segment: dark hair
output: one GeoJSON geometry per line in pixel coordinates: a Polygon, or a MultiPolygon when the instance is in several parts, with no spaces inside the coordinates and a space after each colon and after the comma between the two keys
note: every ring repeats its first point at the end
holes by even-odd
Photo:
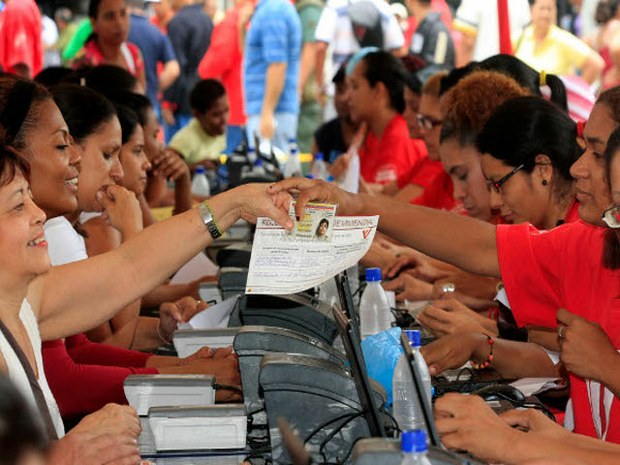
{"type": "Polygon", "coordinates": [[[191,108],[199,113],[203,114],[210,110],[218,99],[226,95],[226,92],[224,87],[219,80],[212,79],[206,79],[200,81],[195,85],[190,94],[190,102],[191,108]]]}
{"type": "Polygon", "coordinates": [[[33,451],[44,453],[48,445],[43,431],[38,422],[31,412],[31,408],[24,397],[5,375],[0,375],[0,451],[0,465],[13,465],[19,462],[24,452],[33,451]]]}
{"type": "Polygon", "coordinates": [[[329,220],[326,218],[322,218],[319,222],[315,231],[315,235],[318,235],[319,230],[324,223],[328,229],[329,227],[329,220]]]}
{"type": "Polygon", "coordinates": [[[365,77],[372,88],[379,82],[383,83],[389,95],[390,106],[399,113],[404,112],[405,104],[403,94],[405,78],[405,69],[401,61],[388,52],[384,51],[379,51],[366,54],[361,60],[366,65],[365,77]]]}
{"type": "Polygon", "coordinates": [[[577,142],[577,127],[575,122],[555,105],[539,97],[529,96],[514,99],[502,104],[490,117],[479,136],[477,146],[480,153],[486,153],[512,167],[524,165],[523,170],[530,173],[536,168],[536,155],[543,154],[548,156],[555,171],[560,177],[553,186],[554,192],[562,198],[574,183],[569,169],[584,151],[577,142]]]}
{"type": "Polygon", "coordinates": [[[102,95],[91,89],[70,84],[63,84],[54,87],[50,90],[54,99],[60,110],[68,126],[71,136],[79,143],[100,129],[103,124],[111,120],[117,115],[114,106],[102,95]]]}
{"type": "Polygon", "coordinates": [[[104,0],[91,0],[89,1],[88,10],[88,16],[91,18],[96,19],[97,16],[99,11],[99,7],[101,3],[104,0]]]}
{"type": "Polygon", "coordinates": [[[35,76],[34,81],[38,83],[47,88],[60,84],[62,82],[69,76],[74,72],[72,69],[60,66],[52,66],[44,69],[35,76]]]}
{"type": "Polygon", "coordinates": [[[346,77],[346,62],[339,67],[337,71],[334,75],[332,79],[332,83],[337,84],[339,84],[345,81],[346,77]]]}
{"type": "Polygon", "coordinates": [[[5,76],[0,78],[0,144],[22,150],[28,146],[26,134],[38,124],[38,113],[35,109],[37,105],[52,98],[49,92],[43,87],[31,81],[13,76],[5,76]]]}
{"type": "Polygon", "coordinates": [[[475,146],[479,134],[490,117],[500,105],[511,99],[528,95],[528,91],[522,87],[513,79],[501,73],[492,71],[477,71],[463,79],[444,96],[444,103],[447,109],[441,128],[440,138],[441,142],[451,139],[457,140],[461,146],[475,146]]]}
{"type": "MultiPolygon", "coordinates": [[[[620,243],[614,230],[606,231],[603,252],[603,266],[613,270],[620,269],[620,243]]],[[[611,171],[611,164],[620,152],[620,127],[617,127],[612,133],[608,140],[604,155],[606,162],[607,179],[609,183],[611,171]]]]}
{"type": "Polygon", "coordinates": [[[134,92],[138,83],[137,79],[127,70],[114,65],[100,65],[93,67],[82,67],[70,75],[63,81],[79,85],[84,85],[103,94],[126,91],[130,92],[134,92]]]}
{"type": "Polygon", "coordinates": [[[132,92],[122,91],[112,93],[104,94],[109,100],[115,104],[118,104],[126,106],[133,110],[138,118],[140,125],[145,126],[148,119],[147,115],[149,110],[153,108],[150,99],[143,95],[132,92]]]}
{"type": "Polygon", "coordinates": [[[604,104],[609,111],[612,119],[615,123],[620,124],[620,86],[616,86],[609,89],[600,94],[595,104],[604,104]]]}
{"type": "Polygon", "coordinates": [[[141,125],[138,117],[136,113],[130,107],[121,104],[115,103],[114,106],[116,110],[117,116],[119,120],[122,132],[122,145],[126,144],[134,133],[137,127],[141,125]]]}
{"type": "MultiPolygon", "coordinates": [[[[480,62],[473,62],[464,67],[453,70],[443,79],[440,93],[443,94],[455,86],[466,76],[477,70],[485,70],[501,72],[512,78],[534,95],[542,96],[541,87],[541,73],[535,70],[521,60],[514,56],[503,54],[499,54],[488,58],[480,62]]],[[[544,81],[551,91],[550,100],[564,110],[568,112],[568,107],[566,91],[563,81],[555,75],[544,73],[544,81]]]]}

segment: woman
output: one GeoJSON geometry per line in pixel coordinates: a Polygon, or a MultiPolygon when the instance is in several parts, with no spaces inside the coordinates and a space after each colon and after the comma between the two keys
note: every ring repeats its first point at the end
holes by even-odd
{"type": "MultiPolygon", "coordinates": [[[[465,399],[461,396],[446,396],[436,402],[436,413],[442,417],[438,422],[438,428],[443,434],[442,441],[449,447],[463,448],[465,436],[471,434],[466,448],[477,455],[487,457],[502,457],[502,462],[509,464],[518,462],[532,454],[551,459],[555,457],[576,459],[576,463],[588,464],[593,463],[602,465],[616,463],[620,450],[618,446],[571,434],[537,412],[529,411],[512,411],[500,418],[489,412],[487,406],[481,405],[478,399],[465,399]],[[468,426],[462,419],[475,410],[476,418],[484,419],[468,426]],[[521,426],[530,432],[524,435],[510,426],[521,426]],[[587,448],[587,451],[575,451],[573,446],[587,448]]],[[[616,129],[609,138],[605,152],[605,156],[612,195],[612,206],[606,210],[608,226],[614,228],[606,232],[609,248],[615,248],[615,252],[608,255],[612,261],[607,265],[618,269],[620,265],[620,223],[618,219],[620,196],[616,186],[620,186],[620,130],[616,129]]],[[[594,360],[592,352],[584,349],[583,339],[584,331],[601,333],[599,328],[583,319],[564,312],[560,317],[560,342],[562,346],[562,359],[569,371],[580,371],[580,366],[594,360]]],[[[594,357],[601,359],[603,364],[609,363],[607,376],[612,375],[618,354],[606,340],[606,336],[597,334],[602,344],[594,357]]],[[[549,460],[540,463],[561,463],[549,460]]],[[[601,371],[601,378],[606,375],[601,371]]]]}
{"type": "Polygon", "coordinates": [[[514,43],[514,55],[540,72],[544,71],[562,76],[580,74],[583,79],[590,84],[594,83],[601,75],[604,67],[604,61],[596,52],[578,38],[556,26],[557,7],[555,0],[529,0],[532,24],[523,30],[514,43]]]}
{"type": "MultiPolygon", "coordinates": [[[[239,384],[237,363],[228,351],[213,352],[209,348],[184,359],[158,356],[90,342],[83,334],[77,334],[64,340],[46,341],[43,347],[43,357],[51,388],[58,402],[63,417],[74,418],[97,409],[109,402],[126,403],[123,386],[124,379],[131,374],[178,373],[198,373],[215,374],[229,385],[239,384]]],[[[65,213],[66,218],[51,218],[46,224],[46,234],[52,259],[52,265],[57,266],[87,258],[84,240],[72,227],[82,210],[103,211],[98,197],[120,181],[124,173],[118,159],[122,141],[120,124],[113,106],[102,96],[89,89],[76,86],[62,86],[52,90],[54,99],[63,113],[80,152],[82,169],[78,186],[78,208],[65,213]]],[[[168,340],[177,323],[171,315],[162,315],[160,321],[146,328],[137,326],[137,319],[129,317],[139,313],[140,301],[134,301],[128,306],[118,307],[123,310],[117,319],[119,331],[110,337],[116,340],[135,337],[135,330],[144,329],[140,337],[150,346],[157,345],[159,338],[168,340]]],[[[128,239],[135,237],[143,229],[135,196],[124,189],[117,189],[116,196],[123,209],[105,210],[113,225],[128,239]]],[[[49,205],[55,205],[57,195],[51,190],[58,185],[47,182],[49,189],[34,197],[49,205]]],[[[219,400],[229,397],[232,393],[223,391],[217,394],[219,400]]],[[[192,299],[195,312],[197,303],[192,299]]],[[[178,306],[186,305],[179,301],[178,306]]]]}
{"type": "Polygon", "coordinates": [[[75,68],[105,64],[118,66],[128,71],[136,77],[142,89],[146,89],[146,80],[144,72],[144,64],[140,50],[133,44],[127,42],[129,31],[129,14],[124,0],[91,0],[88,9],[88,15],[92,24],[93,32],[78,55],[79,57],[74,61],[73,66],[75,68]]]}
{"type": "MultiPolygon", "coordinates": [[[[346,194],[327,184],[302,180],[283,181],[271,189],[272,193],[301,189],[296,206],[296,215],[302,215],[307,201],[314,200],[337,203],[341,214],[380,214],[382,219],[380,228],[387,234],[432,256],[452,263],[473,272],[502,278],[517,322],[521,325],[535,325],[556,328],[560,323],[558,334],[562,341],[561,359],[570,371],[570,391],[574,412],[574,432],[615,443],[620,442],[620,406],[616,398],[620,388],[614,369],[620,358],[616,350],[620,345],[618,338],[617,297],[620,293],[620,265],[618,237],[608,234],[600,217],[612,201],[606,180],[605,161],[602,155],[610,135],[620,122],[620,88],[613,88],[601,94],[585,127],[586,152],[571,166],[571,173],[575,180],[580,220],[542,233],[531,229],[528,224],[496,226],[466,218],[413,206],[402,205],[384,200],[380,203],[368,196],[346,194]],[[590,405],[599,405],[602,409],[593,412],[590,405]]],[[[477,455],[492,461],[512,460],[513,449],[507,450],[508,442],[498,445],[484,438],[484,444],[468,442],[459,434],[458,421],[448,419],[437,427],[449,439],[452,432],[454,441],[446,441],[450,446],[464,448],[477,455]],[[492,451],[484,447],[491,444],[492,451]]],[[[456,409],[448,408],[447,401],[437,409],[456,418],[461,418],[456,409]]],[[[528,449],[531,455],[522,459],[539,457],[543,446],[528,449]]],[[[581,442],[581,436],[571,436],[573,443],[581,442]]],[[[558,454],[567,452],[559,449],[558,454]]]]}
{"type": "MultiPolygon", "coordinates": [[[[16,348],[2,345],[2,368],[16,382],[32,406],[37,404],[23,367],[14,356],[15,350],[22,350],[42,385],[46,384],[41,358],[40,340],[52,340],[87,330],[110,318],[116,310],[130,303],[212,241],[203,219],[216,218],[219,227],[227,228],[243,213],[276,216],[279,221],[292,228],[292,223],[284,211],[276,208],[263,186],[247,186],[235,195],[226,194],[212,199],[209,205],[212,215],[193,210],[150,228],[137,239],[124,244],[116,251],[66,266],[50,269],[46,243],[43,233],[44,212],[33,203],[25,176],[28,167],[16,153],[23,154],[41,167],[61,164],[65,169],[34,175],[56,181],[55,193],[63,208],[76,208],[75,167],[76,157],[70,148],[66,124],[49,94],[35,84],[4,77],[0,82],[0,119],[4,143],[7,148],[0,159],[0,203],[2,210],[0,217],[0,292],[3,296],[0,308],[1,320],[16,340],[16,348]],[[174,237],[181,241],[165,251],[161,244],[170,244],[162,237],[174,237]],[[151,253],[154,249],[160,250],[156,257],[151,253]]],[[[55,445],[61,463],[72,462],[71,449],[82,451],[74,463],[102,463],[116,459],[119,454],[137,457],[136,447],[115,432],[127,430],[129,423],[109,409],[91,420],[85,419],[69,437],[55,445]],[[95,423],[103,424],[113,436],[89,433],[95,423]],[[90,442],[88,448],[76,447],[80,443],[90,442]]],[[[63,432],[50,395],[45,399],[51,413],[47,423],[61,437],[63,432]]],[[[107,192],[98,195],[100,202],[107,208],[115,204],[114,193],[120,189],[112,185],[107,192]]],[[[39,188],[46,189],[52,185],[42,183],[39,188]]]]}
{"type": "Polygon", "coordinates": [[[363,49],[347,64],[347,77],[349,84],[349,107],[353,121],[367,124],[368,130],[363,146],[359,149],[361,176],[367,183],[384,185],[394,181],[405,185],[411,171],[425,155],[421,142],[410,139],[407,124],[402,115],[404,108],[403,92],[404,82],[404,69],[400,61],[389,53],[370,49],[363,49]]]}
{"type": "MultiPolygon", "coordinates": [[[[527,91],[510,78],[501,73],[489,71],[475,71],[460,81],[456,86],[443,96],[441,104],[445,109],[441,130],[439,151],[445,171],[450,175],[454,189],[454,198],[461,203],[469,216],[485,221],[497,222],[497,218],[492,214],[490,195],[480,162],[480,155],[476,147],[477,137],[486,122],[498,106],[510,99],[527,95],[527,91]]],[[[396,296],[398,300],[429,300],[439,297],[438,292],[441,286],[434,287],[431,282],[449,282],[457,285],[457,295],[466,303],[477,308],[489,309],[495,295],[497,282],[486,278],[481,279],[461,272],[453,267],[427,260],[415,252],[401,254],[397,261],[390,266],[386,276],[391,277],[405,267],[423,267],[427,270],[419,278],[429,278],[430,282],[422,282],[410,274],[404,273],[385,285],[386,289],[399,291],[396,296]]]]}
{"type": "Polygon", "coordinates": [[[508,102],[500,107],[488,121],[478,139],[478,149],[481,154],[481,165],[491,191],[491,207],[499,212],[506,221],[513,223],[529,222],[538,229],[551,229],[564,223],[578,219],[578,204],[575,199],[574,182],[569,169],[584,151],[578,143],[577,127],[574,122],[554,105],[538,97],[522,97],[508,102]]]}

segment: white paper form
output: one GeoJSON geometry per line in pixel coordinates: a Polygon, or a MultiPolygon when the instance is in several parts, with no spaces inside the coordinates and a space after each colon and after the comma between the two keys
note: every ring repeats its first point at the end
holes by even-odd
{"type": "Polygon", "coordinates": [[[230,316],[235,307],[240,295],[235,295],[213,306],[209,307],[197,314],[187,323],[182,323],[178,325],[178,329],[207,329],[224,328],[228,327],[230,316]]]}
{"type": "Polygon", "coordinates": [[[246,288],[246,294],[293,294],[317,286],[338,273],[354,265],[366,254],[373,240],[378,222],[379,216],[361,217],[338,217],[334,218],[334,224],[331,242],[300,240],[268,218],[259,218],[255,234],[246,288]]]}

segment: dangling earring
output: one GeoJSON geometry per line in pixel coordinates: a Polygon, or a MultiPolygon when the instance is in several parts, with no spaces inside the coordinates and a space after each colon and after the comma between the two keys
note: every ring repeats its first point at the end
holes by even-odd
{"type": "Polygon", "coordinates": [[[548,184],[548,181],[545,179],[542,180],[542,185],[545,186],[548,184]]]}

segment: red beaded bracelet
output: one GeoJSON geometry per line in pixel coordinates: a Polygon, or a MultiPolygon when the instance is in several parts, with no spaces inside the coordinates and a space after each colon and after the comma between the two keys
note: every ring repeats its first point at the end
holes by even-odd
{"type": "Polygon", "coordinates": [[[488,357],[485,361],[481,362],[477,362],[471,361],[470,364],[471,367],[476,370],[481,370],[489,367],[492,362],[494,357],[493,352],[495,340],[490,336],[486,335],[488,343],[490,347],[490,352],[488,357]]]}

